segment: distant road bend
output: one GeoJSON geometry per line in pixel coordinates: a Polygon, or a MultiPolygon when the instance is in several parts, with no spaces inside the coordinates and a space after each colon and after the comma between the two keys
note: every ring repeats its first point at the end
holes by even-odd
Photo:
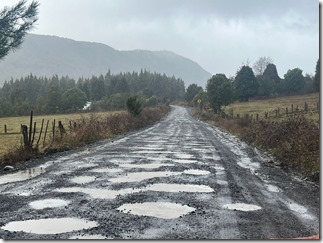
{"type": "Polygon", "coordinates": [[[74,151],[53,155],[25,172],[4,175],[0,177],[0,238],[7,239],[189,239],[268,239],[304,237],[319,234],[319,189],[285,172],[270,162],[270,157],[218,128],[211,126],[192,117],[186,108],[173,106],[170,114],[154,126],[125,136],[114,141],[109,140],[74,151]]]}

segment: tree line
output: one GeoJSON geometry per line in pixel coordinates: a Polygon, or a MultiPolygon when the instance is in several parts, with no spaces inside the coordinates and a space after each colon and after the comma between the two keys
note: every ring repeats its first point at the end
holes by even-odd
{"type": "Polygon", "coordinates": [[[50,78],[44,77],[38,77],[32,74],[15,80],[6,81],[0,91],[0,117],[13,116],[28,115],[31,109],[38,114],[44,114],[67,113],[79,111],[84,107],[87,102],[91,102],[91,109],[95,111],[125,109],[127,99],[133,95],[137,94],[142,104],[148,106],[155,105],[159,102],[168,102],[184,98],[185,92],[184,82],[180,79],[156,73],[152,73],[142,69],[141,72],[111,74],[109,70],[105,75],[95,76],[88,78],[79,78],[77,81],[67,76],[59,77],[56,75],[50,78]]]}
{"type": "Polygon", "coordinates": [[[185,99],[192,104],[201,106],[207,104],[217,113],[222,113],[223,106],[226,106],[235,101],[244,102],[250,99],[275,97],[275,96],[304,94],[320,91],[320,60],[317,61],[316,65],[315,76],[308,75],[303,76],[303,72],[300,68],[289,69],[282,79],[279,77],[276,66],[272,62],[271,58],[262,57],[257,60],[252,69],[249,65],[243,65],[238,69],[235,77],[228,78],[223,74],[217,74],[212,76],[207,82],[206,91],[201,87],[195,84],[189,85],[186,91],[185,99]]]}

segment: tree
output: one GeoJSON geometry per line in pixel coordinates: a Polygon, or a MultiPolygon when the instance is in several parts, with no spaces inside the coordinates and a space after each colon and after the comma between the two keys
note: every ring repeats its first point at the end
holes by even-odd
{"type": "Polygon", "coordinates": [[[187,102],[191,102],[196,95],[201,91],[203,91],[203,88],[199,86],[196,84],[192,84],[190,85],[189,85],[186,91],[185,95],[185,99],[187,102]]]}
{"type": "Polygon", "coordinates": [[[126,103],[127,109],[132,115],[136,117],[137,116],[141,113],[142,109],[142,105],[138,97],[137,96],[133,96],[129,98],[128,99],[126,103]]]}
{"type": "Polygon", "coordinates": [[[80,89],[75,87],[64,92],[62,96],[62,106],[65,112],[74,112],[79,110],[83,108],[85,105],[87,101],[87,98],[85,92],[81,91],[80,89]]]}
{"type": "Polygon", "coordinates": [[[302,70],[298,68],[295,68],[291,70],[288,70],[286,74],[284,76],[284,83],[283,88],[284,86],[284,92],[288,94],[294,94],[298,92],[303,89],[305,83],[304,78],[304,77],[302,74],[302,70]]]}
{"type": "Polygon", "coordinates": [[[32,29],[34,24],[37,20],[38,10],[39,3],[34,1],[27,7],[26,4],[26,0],[21,0],[18,4],[10,8],[7,7],[0,11],[0,60],[4,58],[9,52],[17,49],[22,43],[26,33],[32,29]]]}
{"type": "Polygon", "coordinates": [[[222,109],[222,106],[225,106],[229,104],[233,101],[233,94],[232,85],[229,80],[228,80],[224,74],[217,74],[213,76],[212,77],[212,78],[208,80],[206,90],[207,88],[207,92],[208,100],[212,109],[213,109],[215,113],[221,113],[222,109]]]}
{"type": "Polygon", "coordinates": [[[268,65],[269,64],[273,63],[272,59],[269,57],[259,57],[259,59],[255,62],[253,66],[253,70],[256,75],[256,76],[261,75],[263,74],[268,65]]]}
{"type": "Polygon", "coordinates": [[[236,98],[240,101],[248,101],[250,97],[251,98],[254,97],[257,93],[259,85],[255,76],[252,70],[249,66],[242,66],[240,70],[238,71],[236,76],[234,80],[234,89],[236,98]]]}
{"type": "Polygon", "coordinates": [[[258,75],[257,77],[259,84],[258,95],[261,96],[268,96],[276,92],[277,92],[278,86],[281,80],[279,76],[275,65],[271,63],[269,64],[268,64],[262,75],[258,75]]]}
{"type": "Polygon", "coordinates": [[[319,92],[320,90],[320,60],[319,58],[316,64],[316,67],[314,79],[314,85],[313,83],[315,91],[319,92]]]}
{"type": "Polygon", "coordinates": [[[45,109],[46,111],[46,113],[50,113],[52,114],[57,113],[60,111],[61,107],[61,91],[60,91],[58,86],[57,85],[53,85],[50,89],[47,96],[45,109]]]}

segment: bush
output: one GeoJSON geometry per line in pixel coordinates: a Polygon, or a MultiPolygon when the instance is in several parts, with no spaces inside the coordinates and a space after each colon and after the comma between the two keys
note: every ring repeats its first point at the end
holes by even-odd
{"type": "Polygon", "coordinates": [[[126,103],[127,108],[128,112],[134,116],[134,117],[139,116],[142,110],[142,105],[140,101],[139,100],[138,96],[133,96],[129,98],[128,99],[126,103]]]}

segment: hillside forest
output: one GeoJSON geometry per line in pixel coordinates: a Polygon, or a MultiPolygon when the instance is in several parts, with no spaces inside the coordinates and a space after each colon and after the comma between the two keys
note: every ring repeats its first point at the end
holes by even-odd
{"type": "Polygon", "coordinates": [[[32,109],[37,114],[47,114],[70,113],[82,110],[88,102],[91,102],[90,111],[121,110],[126,108],[126,102],[129,97],[135,94],[138,96],[143,106],[153,106],[163,101],[163,103],[183,99],[185,95],[185,89],[184,82],[180,79],[142,70],[140,73],[135,72],[127,73],[112,74],[109,72],[104,75],[96,76],[89,78],[79,78],[77,81],[67,76],[59,77],[56,75],[50,78],[44,77],[38,77],[31,74],[25,77],[15,80],[6,81],[0,91],[0,117],[28,115],[32,109]]]}

